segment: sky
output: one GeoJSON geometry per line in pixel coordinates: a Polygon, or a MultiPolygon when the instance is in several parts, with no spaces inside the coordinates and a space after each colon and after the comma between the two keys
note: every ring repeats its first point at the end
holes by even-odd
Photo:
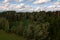
{"type": "Polygon", "coordinates": [[[36,11],[34,12],[45,11],[60,11],[60,0],[0,0],[0,11],[11,11],[24,12],[31,12],[36,11]]]}

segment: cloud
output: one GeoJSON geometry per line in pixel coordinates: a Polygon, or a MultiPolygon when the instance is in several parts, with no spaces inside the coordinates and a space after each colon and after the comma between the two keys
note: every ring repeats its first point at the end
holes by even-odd
{"type": "Polygon", "coordinates": [[[44,7],[37,7],[35,8],[34,9],[35,12],[45,11],[46,8],[44,7]]]}
{"type": "Polygon", "coordinates": [[[11,0],[4,0],[3,3],[7,3],[11,0]]]}
{"type": "Polygon", "coordinates": [[[14,0],[17,2],[22,2],[24,0],[14,0]]]}
{"type": "Polygon", "coordinates": [[[47,11],[57,11],[58,10],[59,12],[60,8],[60,2],[55,2],[54,4],[47,7],[46,10],[47,11]]]}
{"type": "MultiPolygon", "coordinates": [[[[48,6],[45,6],[48,4],[41,6],[40,5],[36,6],[35,5],[31,6],[33,5],[29,3],[29,4],[22,3],[23,0],[5,0],[1,3],[0,4],[0,10],[5,11],[12,10],[25,12],[29,12],[36,11],[34,12],[38,11],[36,12],[43,11],[54,11],[58,10],[59,12],[60,8],[60,1],[58,0],[52,4],[48,6]],[[9,3],[12,1],[16,2],[20,2],[17,4],[13,4],[9,3]]],[[[33,3],[37,5],[38,4],[46,3],[52,1],[50,0],[37,0],[33,2],[33,3]]],[[[28,0],[30,2],[33,0],[28,0]]]]}
{"type": "Polygon", "coordinates": [[[26,2],[32,2],[34,0],[26,0],[26,2]]]}
{"type": "Polygon", "coordinates": [[[60,5],[60,2],[55,2],[54,5],[60,5]]]}
{"type": "Polygon", "coordinates": [[[27,12],[28,11],[33,11],[33,9],[30,5],[20,4],[16,6],[16,10],[21,11],[27,12]]]}
{"type": "Polygon", "coordinates": [[[0,6],[0,10],[6,11],[9,10],[14,10],[16,5],[17,4],[13,4],[5,3],[6,4],[1,4],[0,6]]]}
{"type": "Polygon", "coordinates": [[[5,4],[1,4],[0,6],[0,10],[7,11],[13,10],[20,11],[26,11],[24,12],[29,11],[33,11],[33,9],[30,5],[26,5],[22,3],[18,4],[14,4],[6,3],[5,4]]]}
{"type": "Polygon", "coordinates": [[[14,2],[22,2],[24,0],[4,0],[3,3],[7,3],[14,2]]]}
{"type": "Polygon", "coordinates": [[[40,4],[50,2],[52,0],[37,0],[32,3],[34,4],[40,4]]]}
{"type": "Polygon", "coordinates": [[[60,2],[58,1],[56,1],[56,2],[51,5],[50,5],[46,7],[42,6],[42,7],[39,6],[34,9],[34,11],[38,11],[36,12],[43,11],[60,11],[60,2]]]}
{"type": "Polygon", "coordinates": [[[21,3],[21,4],[16,5],[17,10],[18,9],[20,9],[24,8],[25,5],[21,3]]]}
{"type": "Polygon", "coordinates": [[[59,1],[60,1],[60,0],[56,0],[59,1]]]}

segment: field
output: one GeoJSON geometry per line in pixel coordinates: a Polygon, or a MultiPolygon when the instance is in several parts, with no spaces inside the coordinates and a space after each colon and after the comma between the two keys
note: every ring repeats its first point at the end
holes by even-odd
{"type": "Polygon", "coordinates": [[[0,30],[0,40],[26,40],[26,39],[17,35],[9,33],[4,32],[6,31],[0,30]]]}

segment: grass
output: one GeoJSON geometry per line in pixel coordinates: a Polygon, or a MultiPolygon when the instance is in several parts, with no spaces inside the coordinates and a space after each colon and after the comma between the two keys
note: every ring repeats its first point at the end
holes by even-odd
{"type": "Polygon", "coordinates": [[[5,31],[1,30],[0,31],[0,40],[26,40],[26,39],[17,35],[13,34],[6,33],[5,31]]]}

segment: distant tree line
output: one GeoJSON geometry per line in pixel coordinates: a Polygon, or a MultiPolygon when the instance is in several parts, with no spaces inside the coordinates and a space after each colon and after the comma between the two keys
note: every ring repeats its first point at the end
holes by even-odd
{"type": "Polygon", "coordinates": [[[3,30],[9,33],[15,33],[16,35],[23,36],[25,38],[27,38],[27,40],[60,40],[60,11],[50,12],[52,11],[44,12],[46,11],[36,12],[31,12],[33,13],[27,12],[19,12],[11,11],[7,11],[5,12],[0,12],[0,30],[3,30]]]}

